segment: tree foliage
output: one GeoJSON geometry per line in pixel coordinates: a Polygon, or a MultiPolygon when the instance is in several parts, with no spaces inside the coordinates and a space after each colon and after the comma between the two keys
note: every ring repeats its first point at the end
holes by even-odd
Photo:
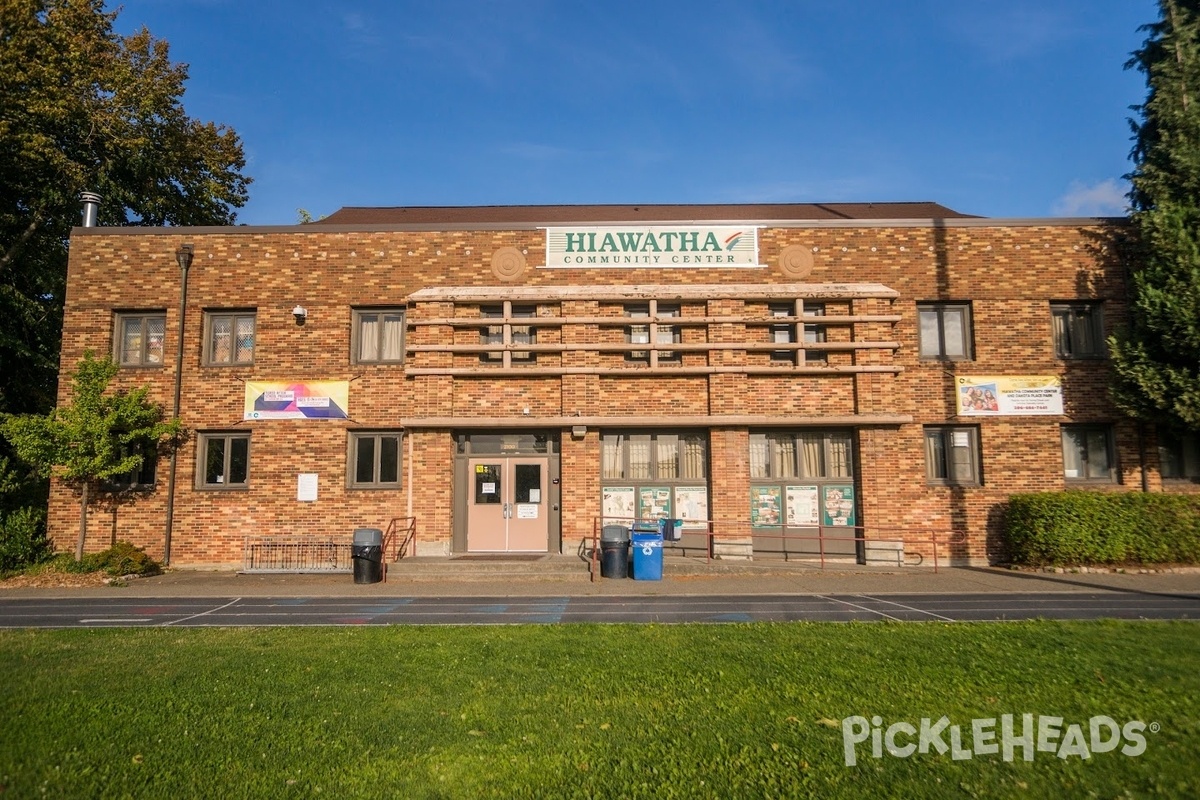
{"type": "Polygon", "coordinates": [[[182,429],[178,420],[164,421],[162,408],[149,401],[147,387],[109,392],[108,387],[118,368],[111,360],[97,360],[88,352],[73,375],[72,401],[44,414],[6,415],[0,423],[0,429],[8,439],[19,457],[45,477],[53,473],[81,493],[80,528],[76,551],[77,560],[82,558],[88,505],[100,482],[137,470],[147,456],[154,457],[178,440],[182,429]]]}
{"type": "Polygon", "coordinates": [[[1141,120],[1131,121],[1135,143],[1130,156],[1136,166],[1129,177],[1135,245],[1128,255],[1132,266],[1131,326],[1110,341],[1116,378],[1113,394],[1118,405],[1136,417],[1179,429],[1200,431],[1200,0],[1159,0],[1160,20],[1141,28],[1149,35],[1125,66],[1144,73],[1148,89],[1146,102],[1134,108],[1141,120]]]}
{"type": "Polygon", "coordinates": [[[189,118],[181,104],[188,66],[170,62],[167,42],[154,39],[145,28],[128,37],[113,31],[116,13],[105,13],[103,0],[0,0],[0,413],[46,411],[54,402],[69,233],[80,218],[80,192],[91,191],[101,194],[100,225],[221,225],[234,223],[235,211],[245,203],[249,179],[241,174],[245,164],[240,138],[230,128],[189,118]]]}

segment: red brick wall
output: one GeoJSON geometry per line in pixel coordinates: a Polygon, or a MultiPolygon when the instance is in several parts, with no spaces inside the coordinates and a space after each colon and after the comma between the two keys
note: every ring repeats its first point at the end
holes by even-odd
{"type": "MultiPolygon", "coordinates": [[[[420,541],[449,543],[453,527],[453,443],[450,430],[411,429],[405,439],[403,487],[391,492],[346,489],[347,428],[393,428],[404,418],[529,417],[607,416],[636,421],[647,416],[780,415],[815,417],[878,413],[912,415],[913,424],[858,429],[860,520],[874,536],[893,530],[957,529],[970,533],[955,555],[977,559],[999,557],[997,511],[1010,492],[1064,488],[1059,425],[1068,421],[1116,424],[1121,481],[1101,488],[1141,489],[1137,428],[1120,418],[1107,401],[1105,362],[1062,362],[1053,355],[1049,307],[1051,300],[1102,299],[1109,331],[1126,313],[1123,273],[1100,226],[979,222],[933,227],[817,226],[762,229],[759,269],[536,269],[545,241],[543,231],[340,232],[317,227],[77,232],[72,243],[63,339],[63,369],[69,373],[86,349],[111,353],[113,310],[164,309],[167,317],[166,365],[158,369],[122,369],[118,384],[149,385],[155,400],[169,407],[173,387],[179,280],[174,251],[185,242],[193,244],[184,349],[181,416],[190,430],[252,430],[250,486],[246,491],[196,491],[194,443],[180,453],[172,556],[177,564],[238,563],[246,535],[301,532],[345,536],[361,525],[384,527],[393,516],[417,515],[420,541]],[[828,300],[828,314],[900,315],[900,321],[828,328],[829,341],[899,341],[899,349],[830,353],[829,365],[895,365],[897,372],[849,375],[521,376],[519,366],[490,378],[408,374],[399,366],[350,363],[351,306],[402,304],[418,288],[503,285],[491,269],[490,254],[501,245],[525,250],[529,267],[512,286],[567,287],[797,282],[778,268],[779,251],[790,244],[809,248],[815,258],[811,284],[880,284],[900,293],[897,299],[828,300]],[[953,384],[955,375],[1061,375],[1065,398],[1065,416],[955,419],[953,384]],[[244,380],[349,380],[351,421],[242,422],[244,380]],[[963,489],[928,486],[925,477],[922,424],[979,424],[984,486],[963,489]],[[916,303],[924,301],[964,301],[972,303],[975,360],[956,363],[918,360],[916,303]],[[257,308],[255,364],[234,368],[201,366],[202,313],[206,308],[257,308]],[[296,501],[296,475],[317,473],[320,496],[314,504],[296,501]],[[307,324],[297,327],[290,310],[297,303],[308,308],[307,324]]],[[[599,431],[574,440],[562,427],[562,534],[565,544],[588,533],[599,510],[599,431]]],[[[747,427],[711,431],[710,515],[742,520],[748,512],[747,427]]],[[[133,505],[92,514],[87,549],[105,547],[115,534],[162,556],[167,462],[162,462],[158,492],[133,505]]],[[[50,498],[50,533],[63,547],[74,539],[78,502],[57,482],[50,498]]],[[[763,327],[722,324],[682,329],[684,342],[767,341],[763,327]]],[[[538,329],[538,342],[624,342],[620,325],[538,329]]],[[[536,367],[624,367],[622,354],[571,351],[538,356],[536,367]]],[[[685,354],[684,366],[766,366],[768,354],[733,349],[685,354]]],[[[479,344],[479,329],[416,325],[407,334],[408,344],[479,344]]],[[[537,301],[553,316],[620,316],[622,303],[582,299],[537,301]]],[[[662,297],[661,302],[682,304],[684,317],[738,315],[765,302],[722,299],[700,302],[662,297]]],[[[409,354],[411,367],[479,367],[479,356],[434,351],[409,354]]],[[[409,310],[413,319],[473,315],[468,304],[436,301],[409,310]]],[[[1151,490],[1161,490],[1152,435],[1145,440],[1151,490]]]]}

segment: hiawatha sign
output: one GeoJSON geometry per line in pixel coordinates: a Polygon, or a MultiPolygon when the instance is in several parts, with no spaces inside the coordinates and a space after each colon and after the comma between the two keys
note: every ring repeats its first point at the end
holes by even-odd
{"type": "Polygon", "coordinates": [[[759,267],[757,239],[757,228],[752,226],[675,226],[594,227],[578,228],[547,228],[546,268],[657,267],[713,267],[736,268],[759,267]]]}

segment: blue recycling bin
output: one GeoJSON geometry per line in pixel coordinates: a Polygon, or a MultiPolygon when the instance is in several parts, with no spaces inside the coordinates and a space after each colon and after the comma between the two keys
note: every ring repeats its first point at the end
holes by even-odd
{"type": "Polygon", "coordinates": [[[643,533],[633,532],[632,537],[632,553],[633,579],[638,580],[661,580],[663,573],[663,537],[657,533],[643,533]]]}

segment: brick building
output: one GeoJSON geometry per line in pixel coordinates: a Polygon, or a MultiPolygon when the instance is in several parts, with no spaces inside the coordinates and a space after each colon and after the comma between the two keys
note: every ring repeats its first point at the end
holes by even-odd
{"type": "MultiPolygon", "coordinates": [[[[255,537],[297,535],[345,542],[356,527],[388,528],[395,518],[416,518],[418,555],[482,552],[575,552],[604,518],[683,518],[681,548],[702,548],[710,531],[718,553],[765,558],[817,551],[867,558],[904,543],[906,561],[929,560],[929,532],[963,532],[939,554],[977,562],[1002,558],[998,513],[1010,493],[1075,487],[1159,491],[1184,486],[1200,469],[1192,453],[1120,417],[1108,401],[1104,338],[1126,315],[1125,267],[1115,255],[1120,221],[975,219],[931,203],[761,205],[347,208],[315,224],[273,227],[76,229],[72,236],[62,356],[64,380],[86,350],[113,354],[124,386],[147,385],[170,414],[178,379],[180,417],[192,434],[171,470],[165,457],[126,479],[101,512],[89,516],[88,550],[125,538],[178,565],[236,564],[255,537]],[[186,277],[186,305],[180,334],[181,289],[186,277]],[[176,256],[191,252],[186,272],[176,256]]],[[[65,544],[77,529],[77,500],[56,483],[50,505],[50,535],[65,544]]]]}

